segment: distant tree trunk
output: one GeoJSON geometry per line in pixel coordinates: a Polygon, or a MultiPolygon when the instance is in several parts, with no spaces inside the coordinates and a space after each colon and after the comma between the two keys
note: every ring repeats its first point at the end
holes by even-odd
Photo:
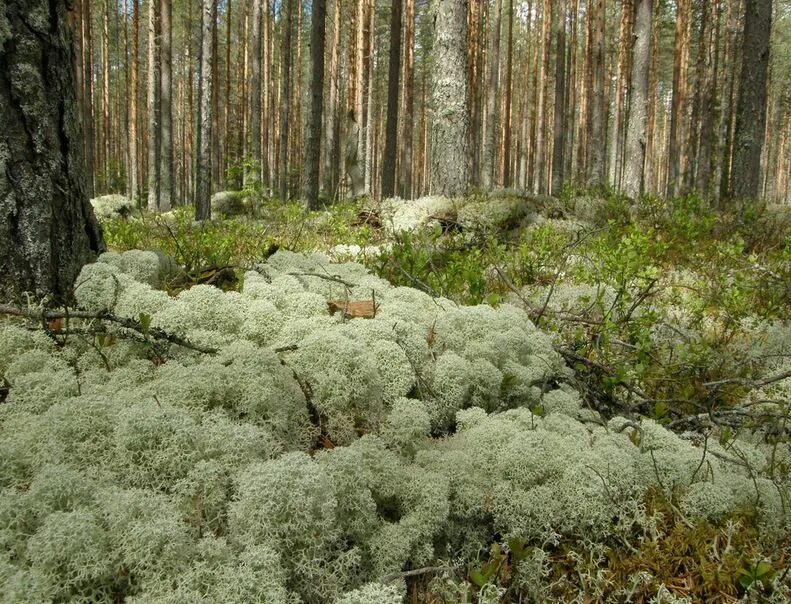
{"type": "Polygon", "coordinates": [[[624,0],[621,7],[621,15],[618,39],[618,55],[616,85],[613,111],[610,122],[610,131],[608,137],[609,150],[608,163],[608,183],[615,188],[620,188],[623,156],[623,135],[626,119],[624,106],[628,80],[631,67],[631,56],[630,52],[633,46],[632,26],[634,5],[636,0],[624,0]]]}
{"type": "Polygon", "coordinates": [[[401,29],[403,0],[391,0],[390,45],[388,79],[387,112],[385,135],[385,147],[382,165],[382,175],[381,194],[383,198],[393,197],[395,193],[395,183],[398,131],[398,112],[401,44],[401,29]]]}
{"type": "Polygon", "coordinates": [[[720,109],[716,89],[716,77],[719,59],[719,14],[720,0],[713,0],[709,3],[705,3],[703,9],[703,24],[701,30],[702,76],[698,86],[700,98],[700,124],[695,165],[696,167],[695,180],[692,184],[702,195],[707,197],[711,190],[711,182],[713,167],[713,150],[716,146],[715,131],[715,125],[718,121],[720,109]]]}
{"type": "Polygon", "coordinates": [[[85,156],[87,175],[87,190],[89,198],[93,198],[96,194],[95,189],[95,135],[93,106],[94,98],[93,75],[93,55],[92,32],[91,0],[82,0],[82,32],[83,46],[82,67],[84,92],[83,93],[83,125],[86,152],[85,156]]]}
{"type": "Polygon", "coordinates": [[[564,183],[564,167],[563,157],[565,145],[564,136],[565,136],[566,106],[565,98],[566,84],[565,62],[566,48],[566,0],[560,0],[556,20],[556,59],[554,117],[554,137],[552,167],[552,180],[551,193],[558,196],[564,183]]]}
{"type": "Polygon", "coordinates": [[[605,183],[606,145],[605,73],[605,0],[594,0],[591,26],[592,32],[591,80],[588,146],[588,185],[601,185],[605,183]]]}
{"type": "Polygon", "coordinates": [[[211,102],[212,106],[211,113],[212,124],[211,131],[211,174],[210,191],[214,191],[222,188],[222,175],[220,169],[222,158],[221,154],[222,150],[219,138],[220,131],[219,124],[219,88],[220,84],[219,73],[218,18],[218,8],[219,0],[215,0],[214,18],[211,29],[212,35],[211,41],[212,45],[211,78],[213,84],[211,90],[211,102]]]}
{"type": "Polygon", "coordinates": [[[469,114],[466,91],[467,83],[466,56],[467,32],[467,0],[434,0],[433,5],[435,26],[433,48],[434,72],[431,95],[432,122],[431,127],[431,156],[430,193],[452,196],[464,195],[470,185],[469,114]]]}
{"type": "Polygon", "coordinates": [[[0,34],[4,39],[0,46],[0,211],[0,300],[18,300],[29,292],[37,297],[52,294],[59,298],[67,298],[82,266],[94,259],[105,247],[86,192],[86,177],[75,91],[71,32],[67,24],[67,2],[63,0],[7,0],[0,9],[0,19],[8,28],[0,34]]]}
{"type": "Polygon", "coordinates": [[[333,196],[338,183],[338,168],[339,164],[338,151],[338,113],[339,109],[338,98],[339,94],[338,85],[338,67],[340,52],[341,7],[340,0],[334,0],[333,7],[332,34],[330,38],[330,50],[328,60],[328,92],[326,119],[324,125],[325,145],[325,156],[323,176],[323,190],[333,196]]]}
{"type": "Polygon", "coordinates": [[[513,109],[512,105],[513,95],[513,62],[514,44],[513,40],[514,28],[514,0],[509,0],[509,18],[507,52],[505,104],[504,138],[503,145],[503,186],[507,187],[511,186],[512,175],[511,162],[512,130],[513,119],[512,118],[513,109]]]}
{"type": "Polygon", "coordinates": [[[311,103],[306,144],[306,156],[305,167],[306,175],[305,194],[308,210],[317,210],[319,206],[319,171],[321,156],[321,139],[323,106],[324,72],[325,25],[326,13],[326,0],[313,0],[313,9],[311,15],[311,103]]]}
{"type": "Polygon", "coordinates": [[[157,47],[157,25],[159,21],[157,13],[157,0],[149,0],[148,19],[147,106],[148,116],[148,190],[147,203],[149,211],[155,212],[159,211],[160,193],[159,189],[160,181],[159,175],[160,165],[160,146],[161,142],[158,117],[159,109],[159,65],[157,47]]]}
{"type": "Polygon", "coordinates": [[[163,213],[171,210],[174,189],[173,168],[173,133],[172,118],[173,114],[172,99],[172,11],[171,0],[161,0],[161,37],[160,108],[161,112],[160,123],[161,143],[160,164],[159,209],[163,213]]]}
{"type": "Polygon", "coordinates": [[[249,63],[250,67],[250,88],[249,92],[250,104],[250,115],[249,140],[252,169],[246,178],[252,183],[259,183],[261,179],[261,172],[262,168],[261,159],[261,65],[262,43],[261,29],[262,17],[262,0],[252,0],[251,23],[251,31],[252,43],[249,49],[250,53],[249,63]]]}
{"type": "Polygon", "coordinates": [[[290,94],[291,90],[290,80],[292,48],[292,18],[293,0],[281,0],[281,21],[282,27],[281,56],[280,117],[279,170],[279,199],[283,202],[288,201],[289,139],[290,94]]]}
{"type": "Polygon", "coordinates": [[[623,189],[626,194],[635,198],[642,192],[647,139],[646,130],[649,70],[651,59],[652,17],[652,0],[635,0],[632,55],[628,123],[626,132],[625,159],[623,182],[623,189]]]}
{"type": "Polygon", "coordinates": [[[130,87],[129,112],[129,138],[130,174],[129,174],[132,198],[137,199],[140,194],[138,148],[138,117],[139,71],[138,67],[139,45],[139,0],[132,0],[132,30],[130,87]]]}
{"type": "Polygon", "coordinates": [[[212,145],[212,91],[213,87],[212,72],[213,29],[216,20],[217,0],[203,0],[201,15],[201,45],[200,50],[199,105],[197,147],[196,194],[195,198],[196,220],[207,220],[211,218],[211,206],[210,201],[211,191],[212,145]]]}
{"type": "Polygon", "coordinates": [[[405,199],[411,199],[413,195],[413,144],[414,122],[414,50],[415,0],[406,0],[406,10],[404,22],[403,76],[401,114],[400,122],[401,128],[401,133],[399,149],[399,196],[405,199]]]}
{"type": "Polygon", "coordinates": [[[745,23],[739,100],[736,109],[736,123],[734,139],[734,152],[730,191],[732,199],[756,199],[759,194],[761,167],[761,155],[763,146],[766,117],[768,67],[770,55],[770,42],[772,7],[772,0],[745,0],[745,23]]]}
{"type": "Polygon", "coordinates": [[[656,123],[659,101],[657,97],[658,76],[657,72],[658,66],[658,49],[659,43],[658,12],[660,7],[659,0],[652,0],[652,15],[658,15],[652,19],[651,44],[651,52],[649,74],[648,104],[646,126],[646,154],[643,171],[643,192],[657,193],[661,188],[657,178],[657,157],[655,141],[656,137],[656,123]]]}
{"type": "Polygon", "coordinates": [[[101,94],[102,116],[102,144],[100,148],[99,173],[102,177],[102,192],[110,192],[111,172],[110,162],[111,158],[111,142],[113,138],[111,131],[110,106],[110,72],[109,49],[110,45],[109,34],[109,0],[104,0],[102,8],[102,40],[101,44],[102,64],[101,94]]]}
{"type": "Polygon", "coordinates": [[[690,0],[678,0],[676,21],[673,81],[673,93],[672,97],[670,135],[668,158],[668,181],[667,196],[678,196],[682,189],[682,181],[684,170],[685,140],[688,85],[688,68],[691,16],[690,0]]]}
{"type": "Polygon", "coordinates": [[[499,92],[501,28],[502,16],[502,0],[494,0],[492,37],[489,47],[489,80],[487,90],[487,96],[484,141],[481,166],[481,183],[484,189],[489,190],[495,185],[495,152],[498,140],[499,112],[499,92]]]}

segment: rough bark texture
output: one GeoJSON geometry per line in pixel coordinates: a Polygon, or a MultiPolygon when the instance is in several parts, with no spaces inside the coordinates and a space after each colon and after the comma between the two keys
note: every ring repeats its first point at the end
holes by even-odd
{"type": "Polygon", "coordinates": [[[319,206],[319,170],[321,155],[321,139],[323,104],[324,68],[325,27],[326,11],[326,0],[313,0],[313,8],[311,16],[311,102],[306,144],[306,154],[305,169],[306,175],[305,196],[308,209],[317,210],[319,206]]]}
{"type": "Polygon", "coordinates": [[[211,189],[212,131],[212,30],[216,18],[217,0],[203,0],[201,15],[201,44],[199,94],[199,110],[197,152],[196,189],[195,200],[196,220],[207,220],[211,218],[211,207],[210,203],[211,189]]]}
{"type": "Polygon", "coordinates": [[[392,197],[395,193],[396,158],[398,133],[398,111],[400,68],[401,38],[402,0],[392,0],[390,32],[390,43],[388,89],[387,116],[385,134],[385,145],[382,169],[381,193],[383,198],[392,197]]]}
{"type": "Polygon", "coordinates": [[[137,126],[138,122],[138,80],[139,24],[139,0],[132,0],[133,4],[132,13],[132,27],[131,62],[129,112],[129,154],[131,197],[136,200],[140,193],[139,181],[138,136],[137,126]]]}
{"type": "Polygon", "coordinates": [[[0,13],[0,167],[0,299],[16,299],[26,291],[38,296],[50,294],[61,297],[68,295],[82,266],[106,248],[86,193],[86,177],[75,94],[71,39],[67,24],[67,2],[63,0],[6,0],[0,13]]]}
{"type": "Polygon", "coordinates": [[[172,118],[173,114],[172,97],[172,11],[171,0],[161,0],[161,49],[160,94],[160,139],[161,144],[160,155],[159,211],[164,212],[170,211],[174,190],[173,167],[173,137],[172,118]]]}
{"type": "Polygon", "coordinates": [[[635,0],[634,11],[634,18],[631,79],[629,98],[629,116],[626,134],[624,171],[623,178],[623,190],[628,196],[637,197],[642,191],[644,166],[646,151],[646,132],[649,68],[651,60],[652,16],[652,0],[635,0]]]}
{"type": "Polygon", "coordinates": [[[759,194],[761,158],[766,118],[767,80],[772,10],[772,0],[745,0],[745,23],[742,64],[740,79],[740,93],[736,111],[736,122],[734,140],[734,151],[730,191],[734,199],[756,198],[759,194]]]}
{"type": "Polygon", "coordinates": [[[431,154],[430,193],[451,196],[464,195],[470,184],[469,112],[466,90],[467,84],[466,55],[467,29],[466,23],[467,0],[434,0],[434,18],[435,32],[433,46],[434,74],[432,83],[431,102],[432,121],[430,139],[431,154]]]}

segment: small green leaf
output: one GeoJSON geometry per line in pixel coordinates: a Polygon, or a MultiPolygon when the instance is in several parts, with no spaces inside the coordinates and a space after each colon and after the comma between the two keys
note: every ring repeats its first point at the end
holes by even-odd
{"type": "Polygon", "coordinates": [[[139,321],[141,326],[143,335],[148,338],[151,324],[151,316],[144,313],[140,313],[139,317],[139,321]]]}
{"type": "Polygon", "coordinates": [[[469,574],[470,581],[480,588],[484,587],[488,582],[487,577],[482,573],[480,569],[472,569],[469,574]]]}

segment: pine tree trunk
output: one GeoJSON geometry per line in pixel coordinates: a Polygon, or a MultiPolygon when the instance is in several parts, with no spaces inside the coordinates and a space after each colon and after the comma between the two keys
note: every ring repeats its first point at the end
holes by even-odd
{"type": "Polygon", "coordinates": [[[770,53],[770,43],[772,8],[772,0],[745,0],[745,22],[739,98],[736,109],[736,119],[734,139],[734,151],[730,187],[731,198],[737,200],[758,198],[760,191],[761,157],[765,133],[767,96],[767,82],[770,53]]]}
{"type": "Polygon", "coordinates": [[[618,40],[618,56],[616,86],[614,101],[614,105],[608,138],[609,149],[608,166],[608,183],[615,188],[620,188],[623,156],[623,133],[625,129],[624,125],[626,121],[625,110],[625,97],[627,89],[627,82],[631,68],[631,51],[633,47],[632,23],[635,0],[624,0],[621,7],[621,15],[618,40]]]}
{"type": "Polygon", "coordinates": [[[101,45],[102,57],[102,137],[101,154],[99,164],[99,172],[103,179],[103,192],[110,192],[111,172],[110,164],[111,156],[111,143],[112,139],[110,113],[110,72],[109,49],[110,45],[109,32],[109,0],[104,0],[102,9],[102,41],[101,45]]]}
{"type": "Polygon", "coordinates": [[[0,18],[9,28],[0,34],[7,36],[0,45],[0,156],[0,300],[18,300],[27,292],[37,297],[52,294],[59,298],[67,298],[82,266],[94,259],[105,247],[87,195],[85,167],[75,92],[72,35],[67,26],[67,2],[63,0],[6,0],[0,11],[0,18]]]}
{"type": "Polygon", "coordinates": [[[262,85],[261,70],[262,38],[261,34],[262,12],[262,0],[252,0],[251,23],[251,32],[252,42],[249,48],[250,58],[248,62],[250,67],[250,87],[249,91],[250,107],[250,121],[249,130],[250,160],[253,167],[244,181],[255,185],[261,181],[262,166],[261,157],[261,89],[262,85]]]}
{"type": "Polygon", "coordinates": [[[83,46],[82,67],[84,92],[83,93],[83,129],[85,138],[87,181],[87,191],[89,198],[93,198],[95,194],[95,135],[93,106],[94,100],[93,75],[93,55],[92,32],[91,0],[82,0],[82,30],[83,46]]]}
{"type": "Polygon", "coordinates": [[[319,171],[321,156],[321,139],[323,104],[324,78],[324,61],[326,0],[313,0],[313,8],[311,16],[311,102],[306,144],[305,179],[305,196],[308,210],[319,210],[319,171]]]}
{"type": "Polygon", "coordinates": [[[701,89],[701,106],[699,138],[696,161],[696,173],[694,185],[704,197],[708,197],[710,193],[714,158],[713,151],[716,147],[715,126],[719,121],[720,106],[716,88],[716,75],[718,70],[719,56],[719,15],[720,0],[712,0],[711,4],[707,3],[704,7],[704,17],[706,25],[702,32],[705,45],[704,51],[703,74],[701,89]]]}
{"type": "Polygon", "coordinates": [[[495,0],[493,16],[493,27],[491,41],[489,48],[490,55],[487,94],[484,142],[481,166],[481,183],[484,189],[491,190],[495,182],[495,150],[497,145],[499,120],[498,110],[500,66],[501,23],[502,19],[502,0],[495,0]]]}
{"type": "Polygon", "coordinates": [[[281,16],[282,34],[280,59],[281,65],[280,100],[280,131],[279,154],[279,193],[280,199],[283,203],[288,200],[289,143],[289,128],[291,80],[292,32],[292,20],[293,0],[284,0],[281,4],[281,16]]]}
{"type": "Polygon", "coordinates": [[[513,61],[514,43],[513,39],[514,29],[514,0],[509,0],[509,23],[508,32],[506,78],[505,118],[504,125],[503,158],[503,186],[507,187],[511,186],[512,172],[511,160],[512,132],[512,126],[513,122],[512,115],[513,110],[512,106],[513,96],[513,61]]]}
{"type": "Polygon", "coordinates": [[[466,0],[434,0],[433,4],[435,28],[433,50],[434,70],[431,94],[431,158],[430,193],[439,195],[456,196],[465,194],[470,184],[469,115],[467,96],[466,46],[467,42],[466,0]]]}
{"type": "Polygon", "coordinates": [[[217,12],[217,0],[203,0],[201,14],[201,36],[200,57],[198,133],[196,146],[198,154],[196,176],[196,193],[194,202],[196,213],[196,220],[209,220],[211,216],[211,202],[212,134],[212,91],[213,87],[212,68],[213,31],[217,12]]]}
{"type": "Polygon", "coordinates": [[[401,37],[401,29],[403,0],[391,0],[390,44],[388,78],[387,113],[385,133],[385,147],[382,165],[382,175],[381,194],[383,198],[394,197],[395,191],[396,159],[398,135],[398,112],[400,69],[401,37]]]}
{"type": "Polygon", "coordinates": [[[139,120],[138,114],[139,76],[139,0],[132,0],[132,29],[130,89],[129,112],[129,132],[130,178],[132,198],[137,200],[140,194],[138,135],[137,127],[139,120]]]}
{"type": "Polygon", "coordinates": [[[646,145],[646,129],[649,69],[651,57],[652,19],[652,0],[635,0],[632,55],[631,66],[631,79],[629,99],[629,117],[626,131],[625,158],[623,181],[623,189],[626,194],[635,198],[642,192],[646,145]]]}
{"type": "Polygon", "coordinates": [[[414,98],[414,35],[415,13],[415,0],[405,0],[406,6],[404,23],[403,76],[401,112],[400,122],[401,126],[401,132],[399,150],[399,196],[405,199],[411,199],[413,195],[413,170],[414,98]]]}
{"type": "Polygon", "coordinates": [[[668,180],[667,195],[675,197],[679,195],[682,189],[686,148],[685,142],[688,83],[688,68],[691,16],[690,0],[678,0],[675,35],[674,63],[670,134],[668,158],[668,180]]]}
{"type": "Polygon", "coordinates": [[[592,17],[591,30],[592,40],[590,108],[589,116],[588,165],[588,185],[601,185],[605,183],[606,152],[606,119],[605,96],[605,0],[595,0],[592,7],[594,11],[592,17]]]}
{"type": "Polygon", "coordinates": [[[161,0],[161,46],[160,99],[160,134],[161,140],[159,198],[159,211],[164,212],[170,211],[174,192],[173,167],[173,136],[172,77],[172,11],[171,0],[161,0]]]}
{"type": "Polygon", "coordinates": [[[554,113],[554,138],[552,164],[552,179],[551,194],[558,196],[561,190],[564,180],[564,168],[563,155],[565,147],[565,122],[567,118],[565,113],[566,105],[565,99],[566,83],[565,67],[566,63],[566,37],[565,26],[567,5],[565,0],[560,0],[556,20],[556,61],[554,113]]]}
{"type": "Polygon", "coordinates": [[[159,84],[159,65],[157,47],[157,25],[159,21],[157,13],[157,0],[149,0],[148,19],[147,25],[148,29],[147,95],[148,127],[148,187],[147,204],[149,211],[155,212],[159,211],[160,193],[159,189],[160,181],[159,175],[160,165],[160,146],[161,142],[159,124],[159,96],[158,92],[159,84]]]}

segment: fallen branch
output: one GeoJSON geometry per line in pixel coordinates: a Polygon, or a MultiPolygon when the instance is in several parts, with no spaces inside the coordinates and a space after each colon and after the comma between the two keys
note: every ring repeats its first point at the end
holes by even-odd
{"type": "Polygon", "coordinates": [[[138,321],[131,319],[117,316],[109,312],[99,313],[85,311],[55,310],[35,310],[23,309],[7,305],[0,305],[0,314],[21,317],[46,323],[51,321],[76,319],[85,320],[97,320],[110,322],[139,333],[145,337],[149,336],[157,340],[163,340],[191,350],[205,354],[216,354],[218,349],[199,346],[182,337],[158,328],[146,328],[138,321]]]}

